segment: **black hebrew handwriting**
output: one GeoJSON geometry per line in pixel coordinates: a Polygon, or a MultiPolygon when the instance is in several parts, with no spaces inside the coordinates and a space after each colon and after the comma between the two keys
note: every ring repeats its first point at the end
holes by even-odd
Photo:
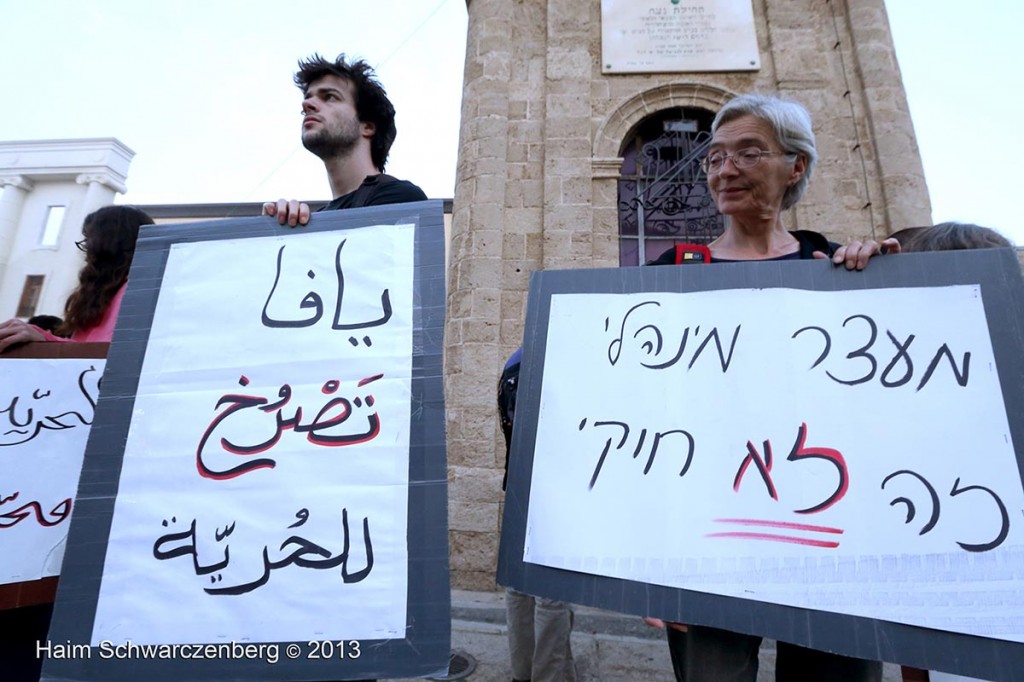
{"type": "MultiPolygon", "coordinates": [[[[687,431],[678,428],[654,433],[648,428],[639,429],[639,435],[626,421],[612,420],[593,421],[583,417],[576,429],[581,432],[588,428],[610,430],[589,482],[588,490],[593,490],[612,450],[630,452],[633,460],[648,454],[642,471],[645,476],[652,470],[662,441],[672,436],[679,436],[672,443],[674,455],[682,450],[682,465],[678,475],[683,477],[691,467],[695,451],[695,438],[687,431]]],[[[717,518],[714,523],[741,528],[707,533],[705,537],[739,539],[797,544],[828,549],[837,548],[845,531],[838,527],[781,521],[776,519],[736,518],[717,518]]],[[[1009,537],[1010,517],[1006,506],[997,492],[983,485],[964,485],[957,476],[948,495],[950,499],[965,495],[961,500],[981,506],[978,514],[980,533],[989,533],[992,537],[983,542],[954,541],[967,552],[985,552],[998,548],[1009,537]]],[[[807,445],[808,426],[802,422],[786,461],[800,464],[809,460],[824,461],[836,469],[835,483],[822,491],[820,501],[808,507],[791,509],[792,513],[804,515],[823,513],[836,505],[849,493],[851,478],[845,456],[835,448],[807,445]]],[[[767,495],[777,502],[780,498],[773,479],[773,471],[776,464],[770,439],[764,439],[761,451],[750,440],[732,482],[733,491],[738,493],[749,471],[756,471],[767,495]]],[[[933,485],[922,474],[902,468],[890,474],[880,483],[883,490],[893,481],[902,477],[917,481],[927,494],[930,504],[928,514],[918,534],[925,535],[939,524],[941,508],[940,497],[933,485]]],[[[904,505],[906,509],[905,524],[910,525],[917,517],[919,505],[908,496],[899,496],[890,501],[890,506],[904,505]]],[[[824,477],[816,476],[813,480],[822,481],[824,477]]]]}
{"type": "MultiPolygon", "coordinates": [[[[274,280],[262,310],[261,321],[264,326],[272,328],[299,328],[311,326],[319,322],[324,313],[323,296],[315,290],[310,290],[298,304],[298,311],[310,311],[288,319],[276,319],[271,316],[268,310],[280,282],[283,256],[286,246],[282,245],[278,251],[274,280]]],[[[380,295],[382,313],[380,317],[365,321],[342,323],[343,302],[345,294],[345,277],[341,263],[341,252],[347,240],[343,239],[339,244],[335,253],[334,264],[335,269],[334,296],[335,304],[331,328],[335,330],[353,330],[370,328],[386,324],[392,316],[393,311],[390,299],[389,289],[384,289],[380,295]]],[[[307,271],[307,278],[314,281],[317,275],[312,268],[307,271]]],[[[372,345],[372,339],[365,335],[361,341],[368,346],[372,345]]],[[[354,336],[348,340],[354,345],[359,345],[359,340],[354,336]]]]}
{"type": "MultiPolygon", "coordinates": [[[[695,443],[691,434],[679,428],[660,432],[655,432],[651,441],[648,457],[643,472],[644,476],[648,474],[654,463],[662,440],[670,436],[682,436],[686,444],[683,465],[680,470],[679,477],[684,476],[691,465],[694,453],[695,443]]],[[[612,421],[594,421],[590,426],[597,428],[611,426],[621,430],[621,435],[615,449],[620,450],[625,446],[630,434],[630,426],[624,422],[612,421]]],[[[614,437],[610,435],[599,457],[587,490],[593,490],[611,448],[614,437]]],[[[648,432],[648,428],[643,428],[640,432],[637,442],[632,454],[634,460],[642,453],[648,432]]],[[[588,418],[583,418],[578,427],[579,432],[583,430],[587,425],[588,418]]]]}
{"type": "MultiPolygon", "coordinates": [[[[693,328],[687,325],[679,334],[678,344],[673,341],[670,351],[665,345],[666,335],[658,325],[653,323],[639,324],[648,318],[637,319],[641,316],[638,311],[643,308],[645,313],[654,314],[661,305],[658,301],[646,301],[635,305],[628,310],[619,324],[618,336],[609,343],[607,355],[609,362],[613,367],[619,361],[627,335],[627,322],[637,327],[628,338],[636,342],[646,358],[657,362],[640,361],[639,365],[648,369],[659,370],[671,367],[684,359],[691,336],[692,328],[692,343],[697,345],[685,367],[690,370],[713,341],[723,374],[728,370],[739,336],[741,325],[736,326],[727,352],[723,347],[721,335],[717,327],[712,327],[699,342],[700,334],[700,325],[693,328]],[[666,355],[662,356],[662,350],[666,351],[666,355]]],[[[605,332],[611,329],[611,318],[605,318],[605,332]]]]}
{"type": "Polygon", "coordinates": [[[20,492],[16,491],[7,498],[0,494],[0,530],[13,527],[28,518],[33,517],[40,526],[47,527],[53,527],[65,521],[70,515],[73,500],[67,498],[61,501],[49,511],[49,518],[38,501],[30,501],[14,509],[6,511],[2,508],[9,503],[18,499],[20,492]]]}
{"type": "MultiPolygon", "coordinates": [[[[343,427],[357,409],[371,409],[375,403],[374,395],[368,394],[351,399],[344,397],[331,397],[319,410],[311,421],[304,423],[302,406],[295,407],[290,416],[285,416],[284,409],[292,399],[291,385],[283,384],[277,392],[278,400],[271,403],[267,397],[254,395],[226,394],[219,399],[213,409],[226,408],[215,415],[203,434],[196,449],[196,467],[201,476],[216,480],[228,480],[260,469],[276,467],[276,460],[267,457],[251,458],[270,449],[279,442],[285,430],[306,434],[306,440],[315,445],[327,447],[349,446],[367,442],[379,435],[381,426],[378,412],[367,414],[365,428],[353,432],[343,427]],[[258,424],[262,433],[247,423],[248,428],[238,427],[239,434],[244,434],[247,442],[235,442],[235,435],[224,436],[214,440],[221,448],[211,452],[207,447],[214,433],[233,417],[245,416],[252,407],[260,413],[274,416],[273,420],[258,424]],[[233,464],[236,460],[232,456],[225,462],[219,457],[220,451],[246,458],[241,463],[233,464]]],[[[321,390],[324,395],[333,396],[342,384],[336,378],[324,382],[321,390]]],[[[382,378],[382,373],[359,380],[355,388],[360,389],[382,378]]],[[[249,379],[243,375],[238,382],[243,387],[248,385],[249,379]]]]}
{"type": "MultiPolygon", "coordinates": [[[[246,571],[244,565],[239,572],[257,576],[240,584],[223,585],[225,572],[231,562],[230,546],[224,542],[235,530],[234,521],[222,531],[215,529],[214,535],[216,543],[223,544],[223,551],[208,564],[200,558],[196,545],[196,519],[191,521],[187,530],[166,533],[155,540],[152,552],[155,559],[166,560],[188,555],[192,557],[194,573],[198,576],[210,576],[211,587],[204,588],[205,593],[213,595],[241,595],[252,591],[269,582],[271,572],[291,565],[316,570],[325,570],[339,567],[343,583],[359,583],[370,575],[374,562],[368,517],[364,517],[362,525],[365,560],[365,566],[356,572],[349,572],[351,544],[347,509],[342,508],[342,551],[335,554],[323,546],[298,535],[289,535],[274,549],[266,543],[260,552],[261,559],[255,571],[246,571]]],[[[300,520],[287,528],[299,527],[308,519],[309,511],[303,508],[295,515],[300,520]]],[[[176,517],[161,522],[166,529],[177,522],[176,517]]]]}
{"type": "MultiPolygon", "coordinates": [[[[989,488],[978,485],[961,486],[961,479],[957,477],[948,496],[952,499],[967,492],[976,492],[981,494],[980,499],[977,494],[970,497],[975,500],[991,499],[999,516],[998,530],[992,540],[980,543],[955,542],[964,550],[970,552],[986,552],[999,547],[1008,537],[1010,526],[1009,514],[1005,505],[997,493],[989,488]]],[[[941,514],[940,498],[934,486],[923,476],[917,472],[902,468],[890,474],[883,479],[881,489],[885,490],[886,486],[897,478],[907,477],[920,483],[927,493],[930,509],[927,520],[917,534],[922,536],[932,531],[939,522],[941,514]]],[[[906,510],[904,523],[909,526],[917,517],[917,507],[909,496],[899,496],[890,501],[890,506],[904,505],[906,510]]],[[[980,519],[981,513],[975,515],[980,519]]]]}
{"type": "Polygon", "coordinates": [[[65,394],[54,394],[54,389],[35,388],[29,396],[13,396],[7,406],[0,410],[0,447],[16,446],[31,441],[45,431],[56,431],[91,425],[101,383],[101,374],[95,366],[91,366],[79,373],[77,384],[79,394],[85,398],[87,405],[83,410],[68,410],[55,414],[46,414],[45,406],[47,402],[54,402],[65,394]]]}
{"type": "MultiPolygon", "coordinates": [[[[851,341],[851,345],[863,341],[863,344],[845,354],[844,372],[851,372],[850,378],[842,378],[826,369],[827,376],[837,383],[851,386],[869,382],[878,374],[879,362],[875,354],[884,354],[887,350],[874,347],[878,337],[878,326],[869,315],[856,314],[845,319],[842,325],[845,329],[850,322],[858,321],[864,331],[851,333],[859,337],[859,341],[851,341]]],[[[893,347],[893,355],[880,374],[879,381],[884,388],[895,388],[908,384],[914,378],[915,366],[909,349],[917,336],[909,333],[901,340],[890,330],[886,330],[886,335],[893,347]]],[[[932,355],[915,390],[920,391],[933,377],[940,364],[948,365],[957,384],[963,388],[968,385],[971,353],[963,352],[959,365],[947,343],[943,343],[932,355]]],[[[821,334],[824,348],[809,369],[813,370],[829,357],[832,349],[832,335],[821,326],[806,326],[794,332],[791,338],[795,339],[804,332],[814,331],[821,334]]]]}

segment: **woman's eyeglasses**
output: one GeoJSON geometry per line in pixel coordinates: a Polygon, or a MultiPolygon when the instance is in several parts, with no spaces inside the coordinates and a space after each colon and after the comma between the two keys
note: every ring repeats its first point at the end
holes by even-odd
{"type": "Polygon", "coordinates": [[[734,166],[741,169],[754,167],[759,163],[762,157],[769,156],[782,155],[795,158],[798,154],[794,152],[779,152],[767,151],[753,147],[738,150],[732,154],[727,154],[720,152],[713,152],[701,161],[701,169],[707,174],[715,174],[720,172],[726,160],[731,160],[734,166]]]}

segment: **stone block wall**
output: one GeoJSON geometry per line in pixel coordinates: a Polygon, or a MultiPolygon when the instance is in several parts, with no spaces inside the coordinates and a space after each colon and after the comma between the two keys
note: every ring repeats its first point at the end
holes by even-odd
{"type": "Polygon", "coordinates": [[[788,227],[819,230],[837,241],[884,236],[904,227],[931,223],[927,189],[882,0],[752,0],[762,67],[754,72],[605,75],[601,72],[601,0],[468,0],[469,20],[458,172],[453,211],[445,365],[450,495],[449,515],[453,585],[468,589],[493,589],[501,520],[504,446],[496,419],[495,392],[500,367],[522,341],[529,277],[535,270],[618,266],[616,189],[622,145],[642,118],[668,107],[697,106],[714,111],[736,94],[754,91],[777,93],[801,101],[812,114],[821,161],[804,199],[786,217],[788,227]]]}

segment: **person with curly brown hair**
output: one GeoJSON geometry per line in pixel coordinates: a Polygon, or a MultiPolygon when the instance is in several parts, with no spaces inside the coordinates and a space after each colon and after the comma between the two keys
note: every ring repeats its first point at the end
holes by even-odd
{"type": "Polygon", "coordinates": [[[78,284],[66,302],[63,322],[55,334],[16,318],[0,323],[0,353],[12,346],[27,342],[107,342],[111,340],[124,293],[140,226],[154,224],[153,219],[142,210],[129,206],[107,206],[97,210],[87,216],[83,225],[83,239],[76,244],[85,254],[85,263],[79,273],[78,284]]]}

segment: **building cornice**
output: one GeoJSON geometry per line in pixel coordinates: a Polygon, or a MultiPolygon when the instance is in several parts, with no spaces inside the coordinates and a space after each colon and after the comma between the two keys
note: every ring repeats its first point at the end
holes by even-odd
{"type": "Polygon", "coordinates": [[[100,177],[103,184],[123,193],[129,166],[135,152],[113,137],[71,140],[0,141],[0,175],[18,175],[33,181],[57,181],[76,180],[83,175],[100,177]]]}

